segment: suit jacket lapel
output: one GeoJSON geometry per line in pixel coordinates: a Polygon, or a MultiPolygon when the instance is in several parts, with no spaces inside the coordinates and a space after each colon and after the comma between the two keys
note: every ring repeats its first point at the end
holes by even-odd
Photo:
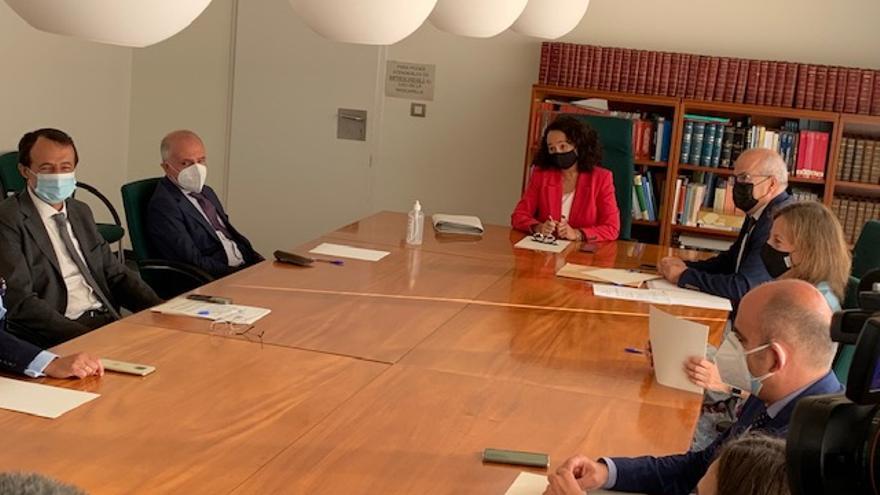
{"type": "Polygon", "coordinates": [[[196,208],[185,194],[175,185],[169,179],[165,178],[164,181],[169,181],[164,186],[170,188],[173,196],[177,202],[183,213],[191,218],[204,228],[207,232],[219,242],[220,242],[218,235],[202,213],[196,208]]]}
{"type": "Polygon", "coordinates": [[[578,225],[583,225],[587,222],[581,222],[580,213],[582,210],[582,203],[587,200],[589,189],[590,174],[585,172],[580,172],[577,179],[571,208],[568,221],[569,224],[575,223],[578,225]]]}
{"type": "MultiPolygon", "coordinates": [[[[545,200],[548,207],[548,216],[552,217],[554,221],[559,221],[561,214],[562,188],[561,175],[562,174],[556,173],[551,175],[546,187],[544,190],[546,195],[545,200]]],[[[538,219],[544,221],[548,219],[538,219]]]]}
{"type": "Polygon", "coordinates": [[[20,209],[24,217],[23,224],[37,245],[47,258],[56,271],[59,276],[61,276],[60,266],[53,245],[50,240],[44,223],[31,199],[30,194],[26,189],[18,194],[18,198],[20,209]]]}

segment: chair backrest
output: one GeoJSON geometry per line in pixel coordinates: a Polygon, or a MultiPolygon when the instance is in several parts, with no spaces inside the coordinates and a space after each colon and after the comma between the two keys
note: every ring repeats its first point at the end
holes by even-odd
{"type": "Polygon", "coordinates": [[[25,188],[25,180],[18,171],[18,152],[13,151],[4,153],[0,157],[0,185],[2,185],[3,192],[7,197],[22,190],[25,188]]]}
{"type": "Polygon", "coordinates": [[[211,282],[213,278],[207,273],[190,265],[164,260],[153,260],[147,259],[138,262],[139,271],[142,278],[157,294],[161,298],[167,300],[211,282]]]}
{"type": "Polygon", "coordinates": [[[632,120],[612,117],[589,115],[573,115],[579,120],[590,126],[597,132],[603,151],[602,166],[609,169],[613,175],[616,199],[620,214],[620,239],[630,239],[632,220],[632,202],[634,154],[632,147],[633,125],[632,120]]]}
{"type": "Polygon", "coordinates": [[[121,191],[131,244],[137,261],[153,258],[146,230],[146,214],[150,200],[161,178],[149,178],[122,185],[121,191]]]}
{"type": "Polygon", "coordinates": [[[876,268],[880,268],[880,221],[876,220],[870,220],[864,226],[854,248],[853,262],[851,273],[855,278],[861,278],[870,270],[876,268]]]}

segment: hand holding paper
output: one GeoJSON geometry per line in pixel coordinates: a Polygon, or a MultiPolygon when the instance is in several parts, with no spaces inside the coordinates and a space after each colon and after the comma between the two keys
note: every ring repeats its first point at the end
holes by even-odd
{"type": "Polygon", "coordinates": [[[650,310],[649,332],[656,380],[663,385],[691,392],[702,394],[704,389],[696,385],[690,380],[685,368],[686,361],[695,356],[705,358],[706,347],[708,339],[708,326],[681,319],[659,310],[652,306],[650,310]]]}

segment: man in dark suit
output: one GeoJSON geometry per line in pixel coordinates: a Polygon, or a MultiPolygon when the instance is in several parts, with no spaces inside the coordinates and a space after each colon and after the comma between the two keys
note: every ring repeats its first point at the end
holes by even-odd
{"type": "Polygon", "coordinates": [[[764,284],[744,296],[733,330],[743,346],[746,362],[752,377],[752,393],[745,403],[737,421],[705,450],[661,457],[648,456],[633,458],[602,458],[596,461],[583,456],[576,456],[568,460],[549,477],[550,486],[545,493],[554,494],[581,493],[585,490],[602,488],[630,492],[661,493],[669,495],[689,494],[704,475],[720,447],[726,442],[748,431],[759,431],[776,436],[785,436],[792,413],[798,400],[807,396],[840,393],[843,389],[830,368],[834,352],[829,330],[832,313],[820,292],[809,283],[797,280],[783,280],[764,284]]]}
{"type": "Polygon", "coordinates": [[[198,135],[190,131],[183,130],[170,133],[161,142],[162,167],[165,173],[150,201],[146,221],[151,245],[161,258],[193,265],[218,278],[263,260],[262,256],[255,252],[250,243],[231,223],[217,196],[211,187],[206,185],[207,167],[205,147],[198,135]]]}
{"type": "Polygon", "coordinates": [[[25,190],[0,203],[0,272],[8,281],[6,302],[9,332],[40,347],[50,347],[83,334],[118,319],[121,306],[137,312],[161,302],[154,292],[133,272],[119,262],[97,230],[92,213],[86,204],[70,198],[76,186],[75,173],[78,157],[73,140],[64,132],[54,129],[40,129],[24,135],[19,143],[19,168],[27,183],[25,190]]]}
{"type": "Polygon", "coordinates": [[[773,210],[791,199],[787,192],[788,178],[786,163],[780,155],[772,150],[756,148],[743,152],[735,163],[733,197],[736,207],[747,214],[737,239],[729,249],[710,259],[701,261],[685,262],[676,257],[667,257],[661,260],[659,271],[666,279],[680,287],[693,289],[729,299],[735,307],[744,295],[751,289],[764,282],[771,280],[760,254],[769,237],[772,220],[773,210]]]}

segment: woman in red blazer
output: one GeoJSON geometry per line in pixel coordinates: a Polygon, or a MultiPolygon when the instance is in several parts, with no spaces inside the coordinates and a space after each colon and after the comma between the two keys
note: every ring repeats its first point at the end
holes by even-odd
{"type": "Polygon", "coordinates": [[[617,239],[620,227],[619,211],[617,206],[612,174],[609,170],[599,167],[601,159],[601,146],[595,131],[572,116],[561,116],[547,127],[525,192],[511,216],[511,223],[515,229],[532,233],[552,234],[561,239],[580,241],[604,241],[617,239]]]}

